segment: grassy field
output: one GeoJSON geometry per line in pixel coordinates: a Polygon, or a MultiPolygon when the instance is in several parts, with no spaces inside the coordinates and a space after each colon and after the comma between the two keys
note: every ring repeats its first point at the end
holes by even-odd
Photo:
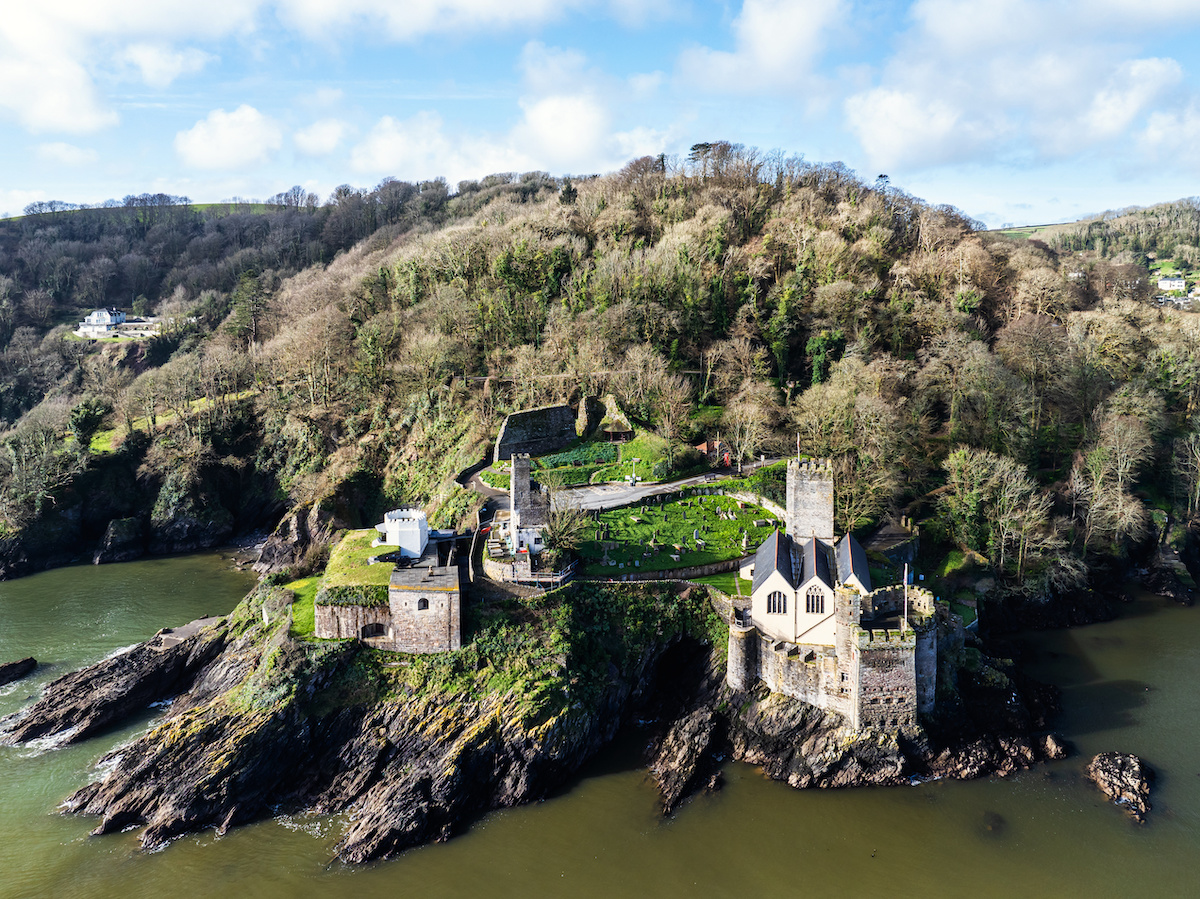
{"type": "Polygon", "coordinates": [[[694,582],[712,586],[732,596],[749,596],[752,589],[752,581],[741,578],[736,570],[697,578],[690,579],[694,582]]]}
{"type": "Polygon", "coordinates": [[[667,446],[666,441],[654,434],[647,432],[641,432],[632,440],[620,446],[620,461],[599,467],[592,476],[592,483],[622,480],[628,476],[634,469],[633,459],[640,459],[636,464],[636,475],[643,481],[651,481],[654,465],[665,456],[667,446]]]}
{"type": "Polygon", "coordinates": [[[387,586],[394,566],[386,563],[368,564],[368,558],[388,551],[393,547],[372,547],[371,543],[379,534],[374,528],[350,531],[333,547],[323,580],[324,586],[370,585],[377,586],[387,586]]]}
{"type": "Polygon", "coordinates": [[[319,575],[290,582],[283,586],[287,589],[293,591],[296,597],[292,606],[292,624],[288,634],[295,638],[312,638],[315,630],[315,597],[320,585],[321,579],[319,575]]]}
{"type": "Polygon", "coordinates": [[[747,504],[741,509],[737,501],[723,496],[697,496],[660,505],[633,506],[599,513],[579,551],[587,575],[596,576],[611,575],[628,570],[661,571],[739,558],[757,548],[776,526],[775,518],[763,509],[747,504]],[[616,542],[616,547],[608,550],[609,565],[602,562],[605,554],[601,541],[616,542]],[[768,521],[767,526],[754,526],[754,520],[768,521]],[[700,543],[693,537],[698,530],[700,543]],[[742,548],[745,534],[747,549],[742,548]]]}

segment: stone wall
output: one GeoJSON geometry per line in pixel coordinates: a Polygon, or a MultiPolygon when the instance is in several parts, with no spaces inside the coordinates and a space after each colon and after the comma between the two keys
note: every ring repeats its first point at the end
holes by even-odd
{"type": "Polygon", "coordinates": [[[642,572],[637,569],[611,567],[611,574],[579,579],[585,580],[604,581],[628,581],[687,580],[740,569],[742,558],[737,558],[701,565],[663,570],[642,572]]]}
{"type": "Polygon", "coordinates": [[[938,662],[937,649],[937,626],[931,622],[929,627],[918,629],[915,656],[915,669],[918,713],[928,715],[934,711],[935,705],[938,662]]]}
{"type": "Polygon", "coordinates": [[[390,588],[388,607],[315,605],[315,635],[325,639],[359,639],[377,649],[416,653],[444,652],[461,648],[461,604],[458,589],[403,590],[390,588]],[[383,631],[377,635],[367,636],[370,626],[383,631]],[[428,600],[428,609],[418,609],[421,599],[428,600]]]}
{"type": "Polygon", "coordinates": [[[513,453],[511,457],[510,492],[510,517],[513,527],[519,527],[523,525],[521,512],[529,509],[531,488],[531,459],[528,453],[513,453]]]}
{"type": "Polygon", "coordinates": [[[421,587],[403,588],[392,586],[389,590],[389,604],[392,630],[391,649],[402,652],[429,653],[461,649],[461,601],[457,587],[450,589],[432,585],[427,588],[421,587]],[[420,608],[422,601],[427,602],[427,608],[420,608]]]}
{"type": "Polygon", "coordinates": [[[795,698],[820,708],[850,716],[849,695],[842,694],[836,655],[833,647],[813,644],[793,644],[775,640],[757,631],[758,675],[771,691],[795,698]]]}
{"type": "Polygon", "coordinates": [[[899,728],[907,728],[915,726],[917,709],[915,658],[916,636],[913,631],[870,631],[860,630],[857,635],[856,653],[858,664],[857,691],[858,727],[893,731],[899,728]]]}
{"type": "Polygon", "coordinates": [[[789,536],[799,539],[815,536],[828,542],[834,539],[833,509],[834,502],[832,466],[830,460],[813,460],[801,461],[793,459],[788,461],[786,492],[787,503],[786,516],[786,528],[789,536]]]}
{"type": "MultiPolygon", "coordinates": [[[[315,636],[324,639],[361,639],[363,635],[363,628],[369,625],[381,625],[388,629],[391,624],[391,615],[388,607],[380,607],[329,605],[317,604],[315,608],[315,636]]],[[[366,642],[376,645],[381,641],[387,642],[389,638],[385,637],[370,638],[366,642]]]]}
{"type": "Polygon", "coordinates": [[[730,625],[727,660],[727,683],[733,690],[748,691],[753,687],[758,677],[758,634],[755,628],[730,625]]]}
{"type": "Polygon", "coordinates": [[[576,438],[576,415],[569,405],[543,407],[515,413],[508,416],[500,429],[495,446],[493,461],[497,462],[508,458],[515,453],[527,453],[533,455],[542,455],[561,449],[576,438]]]}

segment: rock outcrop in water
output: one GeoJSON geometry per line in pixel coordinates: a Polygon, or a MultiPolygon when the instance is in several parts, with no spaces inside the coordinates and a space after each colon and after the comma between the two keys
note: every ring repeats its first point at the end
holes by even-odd
{"type": "Polygon", "coordinates": [[[15,662],[0,664],[0,687],[27,676],[35,670],[38,664],[36,658],[28,657],[15,662]]]}
{"type": "Polygon", "coordinates": [[[1047,755],[1045,742],[994,723],[1033,718],[982,712],[993,727],[900,738],[850,732],[841,719],[785,697],[729,692],[711,607],[703,590],[656,587],[621,588],[620,601],[605,588],[581,586],[561,605],[524,610],[556,622],[535,644],[506,626],[482,630],[473,646],[453,654],[419,657],[385,657],[356,642],[310,642],[290,636],[291,615],[278,590],[261,587],[229,618],[174,640],[160,634],[152,640],[53,682],[39,701],[0,724],[5,743],[37,739],[77,741],[174,696],[163,718],[144,735],[102,759],[103,776],[66,800],[65,810],[100,817],[96,835],[143,825],[142,845],[152,849],[184,833],[236,825],[284,812],[350,813],[351,820],[336,851],[347,862],[365,862],[459,832],[485,811],[545,798],[631,721],[651,721],[655,734],[649,767],[669,812],[694,791],[714,784],[722,760],[733,757],[761,766],[767,774],[801,788],[903,783],[915,776],[971,777],[1029,766],[1047,755]]]}
{"type": "Polygon", "coordinates": [[[1148,798],[1155,775],[1153,770],[1136,755],[1111,752],[1097,754],[1086,767],[1086,774],[1113,803],[1123,808],[1135,822],[1144,823],[1147,814],[1151,808],[1148,798]]]}

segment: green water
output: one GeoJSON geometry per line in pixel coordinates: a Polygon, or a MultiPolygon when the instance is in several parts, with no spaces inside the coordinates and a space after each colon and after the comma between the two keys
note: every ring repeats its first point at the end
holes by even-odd
{"type": "MultiPolygon", "coordinates": [[[[160,853],[139,852],[135,832],[97,839],[86,836],[95,822],[56,815],[55,804],[86,781],[101,752],[139,732],[145,722],[67,750],[0,749],[0,897],[357,897],[523,897],[881,895],[892,897],[1193,896],[1200,894],[1200,758],[1196,750],[1200,704],[1200,609],[1181,609],[1145,596],[1119,622],[1029,637],[1036,673],[1063,686],[1067,709],[1061,728],[1080,750],[1080,756],[1005,780],[830,792],[798,792],[764,779],[751,767],[730,763],[724,791],[695,799],[669,820],[656,816],[654,791],[636,765],[638,738],[627,737],[552,800],[487,816],[462,837],[409,852],[397,860],[353,871],[330,861],[341,822],[326,818],[288,819],[181,839],[160,853]],[[1079,777],[1082,759],[1108,748],[1140,753],[1161,771],[1149,825],[1136,828],[1079,777]]],[[[0,695],[0,714],[15,709],[48,678],[148,636],[160,627],[230,610],[250,583],[215,555],[66,569],[0,585],[0,660],[32,653],[54,666],[0,695]]]]}

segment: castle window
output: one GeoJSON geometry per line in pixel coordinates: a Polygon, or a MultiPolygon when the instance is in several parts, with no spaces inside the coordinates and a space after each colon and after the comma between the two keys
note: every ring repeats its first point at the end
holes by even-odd
{"type": "Polygon", "coordinates": [[[814,586],[809,589],[806,596],[806,612],[810,614],[824,614],[825,602],[825,596],[821,588],[814,586]]]}
{"type": "Polygon", "coordinates": [[[767,610],[769,614],[779,614],[786,613],[786,598],[785,594],[779,591],[774,591],[768,595],[767,602],[767,610]]]}
{"type": "Polygon", "coordinates": [[[417,607],[418,610],[427,610],[429,607],[429,602],[427,598],[422,598],[418,600],[417,607]]]}

